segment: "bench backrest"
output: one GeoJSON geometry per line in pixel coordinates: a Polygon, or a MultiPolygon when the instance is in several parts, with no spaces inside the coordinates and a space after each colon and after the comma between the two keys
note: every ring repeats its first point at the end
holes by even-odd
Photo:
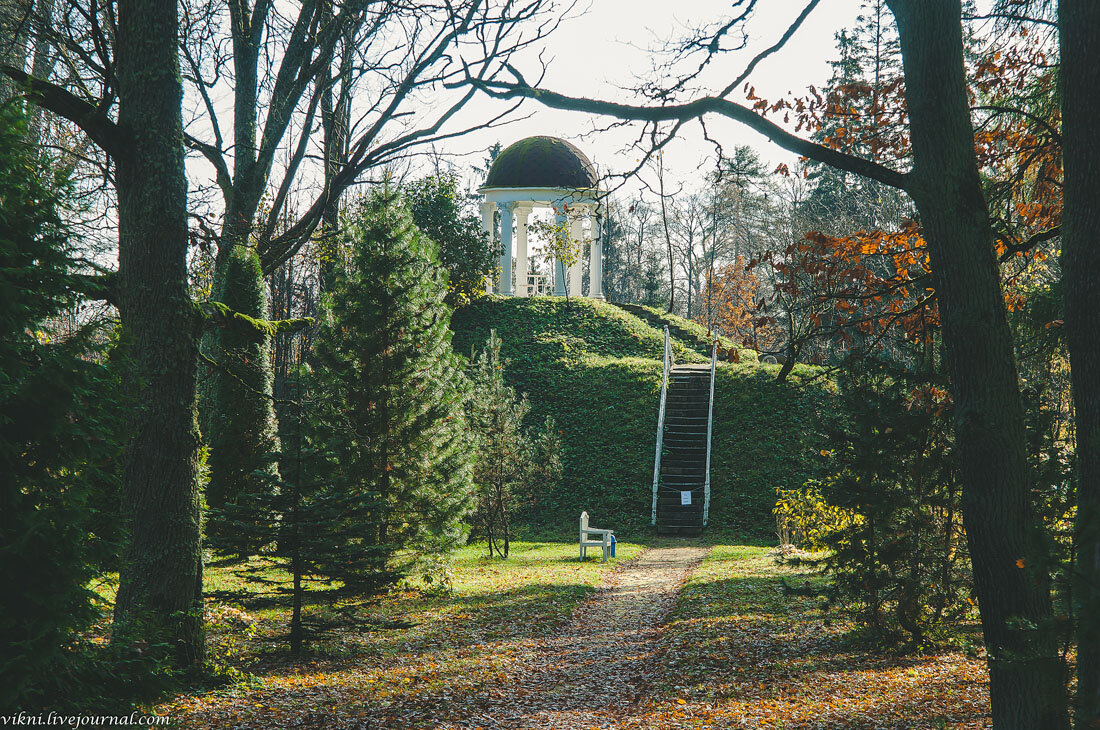
{"type": "Polygon", "coordinates": [[[582,532],[588,529],[589,523],[589,517],[587,511],[582,511],[580,518],[580,531],[582,532]]]}

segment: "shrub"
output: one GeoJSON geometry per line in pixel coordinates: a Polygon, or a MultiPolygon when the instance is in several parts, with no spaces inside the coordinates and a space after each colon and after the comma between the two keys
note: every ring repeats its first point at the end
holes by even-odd
{"type": "Polygon", "coordinates": [[[552,418],[548,416],[541,432],[525,427],[523,422],[530,410],[526,397],[517,397],[515,390],[506,384],[504,377],[505,362],[500,357],[501,340],[493,329],[484,349],[475,360],[471,372],[475,392],[469,403],[469,420],[479,439],[474,475],[477,486],[477,504],[473,517],[474,527],[486,538],[490,557],[495,552],[500,558],[507,558],[512,537],[512,514],[517,500],[527,501],[537,489],[554,489],[561,476],[561,444],[552,418]]]}
{"type": "Polygon", "coordinates": [[[827,503],[821,493],[821,482],[811,479],[798,489],[777,489],[777,500],[773,510],[776,520],[777,532],[781,545],[793,545],[807,550],[818,551],[826,549],[830,536],[835,532],[843,529],[859,518],[855,515],[827,503]]]}

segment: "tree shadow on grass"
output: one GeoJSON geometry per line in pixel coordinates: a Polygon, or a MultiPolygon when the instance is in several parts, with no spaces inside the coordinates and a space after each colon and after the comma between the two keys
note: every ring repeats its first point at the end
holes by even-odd
{"type": "Polygon", "coordinates": [[[406,591],[372,599],[331,604],[315,595],[305,609],[306,628],[313,628],[309,652],[298,658],[288,654],[287,641],[290,612],[289,596],[264,596],[242,602],[253,611],[258,606],[276,610],[261,632],[240,653],[242,667],[261,677],[291,671],[301,662],[339,664],[368,657],[375,660],[402,655],[421,655],[428,658],[435,654],[502,641],[535,639],[550,634],[567,621],[575,608],[594,588],[582,583],[530,585],[492,593],[460,595],[406,591]]]}
{"type": "Polygon", "coordinates": [[[645,713],[655,722],[669,721],[678,712],[696,712],[705,726],[744,723],[751,727],[933,728],[951,721],[951,727],[984,727],[989,715],[985,662],[957,651],[905,654],[870,648],[852,641],[852,625],[842,614],[823,612],[820,598],[784,594],[779,577],[754,576],[695,583],[686,591],[661,640],[659,670],[649,685],[645,713]]]}
{"type": "MultiPolygon", "coordinates": [[[[369,608],[375,618],[397,615],[410,617],[410,626],[364,631],[352,621],[342,629],[334,629],[312,645],[309,654],[291,657],[284,647],[250,645],[241,652],[243,668],[253,675],[254,686],[245,692],[190,699],[180,717],[187,727],[212,728],[233,725],[256,728],[291,726],[312,727],[320,704],[326,706],[323,728],[355,727],[366,716],[378,727],[436,727],[440,717],[457,718],[476,716],[479,707],[488,706],[492,694],[507,686],[519,660],[537,650],[537,644],[567,623],[576,605],[595,589],[585,583],[559,583],[551,585],[528,585],[487,594],[446,596],[408,592],[372,603],[369,608]]],[[[282,633],[283,627],[275,621],[274,631],[282,633]]],[[[288,609],[278,619],[289,617],[288,609]]]]}

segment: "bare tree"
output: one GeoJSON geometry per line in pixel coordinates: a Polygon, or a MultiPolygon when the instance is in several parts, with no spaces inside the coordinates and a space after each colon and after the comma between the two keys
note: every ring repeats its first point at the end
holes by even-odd
{"type": "MultiPolygon", "coordinates": [[[[476,92],[457,83],[467,75],[493,80],[516,53],[551,32],[561,17],[553,0],[465,0],[461,2],[407,3],[400,0],[314,0],[289,9],[271,0],[235,0],[226,4],[190,1],[181,51],[198,105],[187,136],[188,146],[207,161],[220,201],[206,212],[217,232],[214,297],[257,319],[268,317],[263,297],[242,298],[238,292],[263,290],[258,280],[289,260],[323,225],[323,237],[332,239],[341,194],[370,170],[394,165],[442,140],[497,124],[512,110],[462,126],[454,123],[458,112],[476,92]],[[214,100],[231,91],[233,104],[227,111],[214,100]],[[294,218],[287,220],[291,199],[297,195],[294,218]],[[258,258],[258,266],[240,259],[258,258]]],[[[253,473],[272,468],[266,455],[275,450],[269,343],[232,343],[233,332],[214,332],[203,347],[213,366],[203,424],[211,444],[211,502],[249,491],[253,473]]]]}

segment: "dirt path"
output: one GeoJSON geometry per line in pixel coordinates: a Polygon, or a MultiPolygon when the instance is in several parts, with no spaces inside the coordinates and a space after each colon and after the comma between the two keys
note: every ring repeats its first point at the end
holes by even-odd
{"type": "Polygon", "coordinates": [[[549,728],[560,730],[621,727],[617,720],[640,697],[662,621],[675,604],[676,594],[707,553],[708,548],[698,547],[652,548],[614,572],[602,589],[578,608],[570,624],[559,634],[540,643],[526,667],[505,684],[492,689],[489,711],[444,728],[479,727],[494,730],[549,728]]]}

